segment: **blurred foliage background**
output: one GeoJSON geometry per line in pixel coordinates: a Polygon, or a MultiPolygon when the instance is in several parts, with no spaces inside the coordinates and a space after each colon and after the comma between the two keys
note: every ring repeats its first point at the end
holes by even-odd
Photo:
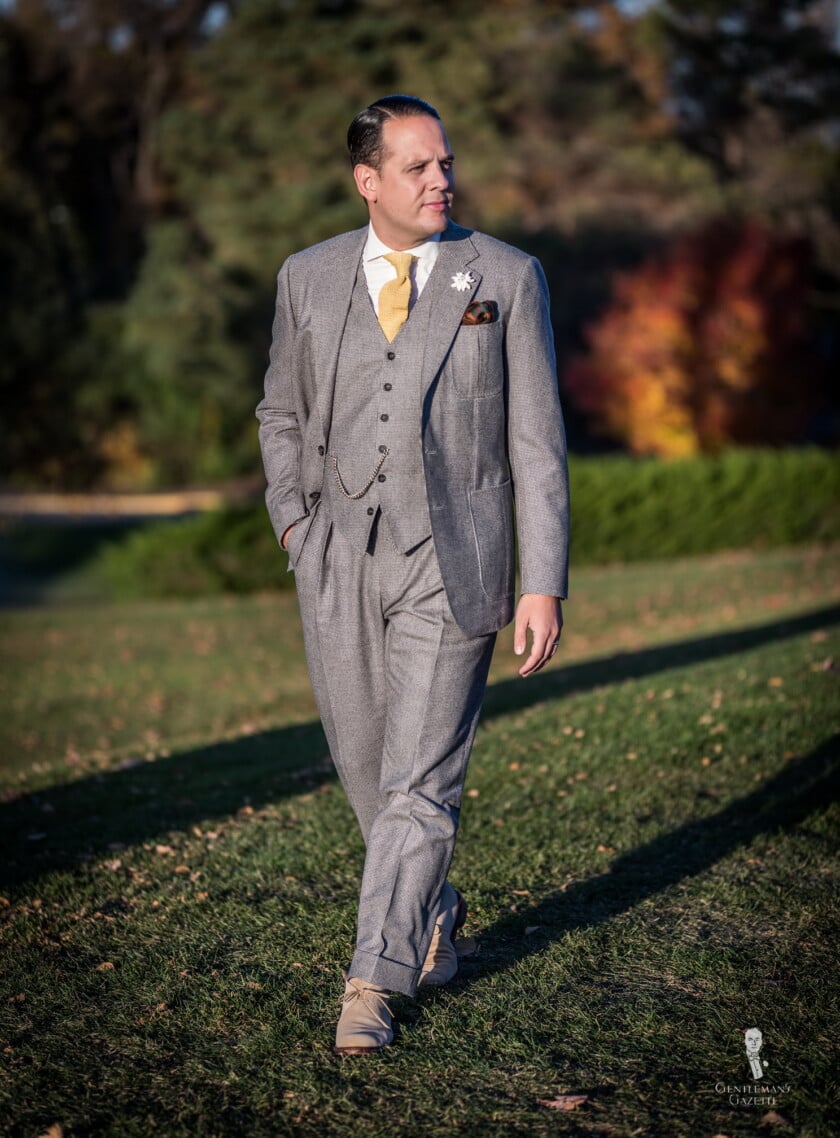
{"type": "Polygon", "coordinates": [[[673,0],[644,3],[430,0],[9,0],[0,9],[0,395],[0,481],[8,487],[138,489],[221,481],[260,470],[253,413],[267,361],[276,272],[289,252],[366,221],[345,157],[345,127],[361,106],[392,90],[418,94],[440,108],[458,158],[457,220],[514,242],[541,257],[549,279],[571,447],[581,453],[610,448],[670,457],[717,452],[734,444],[835,443],[838,402],[830,381],[840,362],[840,61],[836,5],[815,0],[673,0]]]}

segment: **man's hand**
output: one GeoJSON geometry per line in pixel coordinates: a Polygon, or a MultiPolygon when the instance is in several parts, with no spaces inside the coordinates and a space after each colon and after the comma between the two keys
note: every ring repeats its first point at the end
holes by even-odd
{"type": "Polygon", "coordinates": [[[561,604],[557,597],[537,594],[523,594],[520,598],[515,615],[514,648],[516,654],[520,655],[525,651],[527,630],[531,628],[532,640],[531,652],[523,666],[519,670],[519,674],[524,677],[539,671],[553,656],[558,645],[563,623],[561,604]]]}
{"type": "Polygon", "coordinates": [[[296,522],[291,525],[287,527],[283,534],[280,542],[281,546],[284,551],[287,549],[287,542],[289,535],[291,531],[297,523],[296,522]]]}

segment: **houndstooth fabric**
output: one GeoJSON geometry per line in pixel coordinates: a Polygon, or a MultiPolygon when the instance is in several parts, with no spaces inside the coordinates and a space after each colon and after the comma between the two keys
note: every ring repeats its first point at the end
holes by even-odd
{"type": "MultiPolygon", "coordinates": [[[[423,444],[424,481],[416,490],[426,496],[442,577],[455,619],[464,631],[474,635],[502,628],[514,612],[514,501],[521,570],[521,591],[566,597],[568,576],[569,508],[565,436],[559,400],[547,288],[537,260],[486,235],[451,225],[442,236],[439,255],[422,297],[430,303],[429,336],[405,366],[419,369],[420,403],[417,428],[423,444]],[[499,318],[475,324],[462,324],[466,309],[475,300],[494,303],[499,318]]],[[[324,486],[339,351],[367,227],[332,239],[288,258],[279,274],[270,364],[265,379],[265,394],[257,409],[267,483],[266,502],[278,538],[291,523],[307,515],[324,486]]]]}

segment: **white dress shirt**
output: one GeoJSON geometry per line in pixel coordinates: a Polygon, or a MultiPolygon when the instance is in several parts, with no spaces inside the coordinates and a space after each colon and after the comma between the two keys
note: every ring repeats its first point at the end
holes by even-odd
{"type": "MultiPolygon", "coordinates": [[[[395,268],[384,258],[385,254],[395,252],[380,240],[369,222],[368,234],[362,256],[368,290],[377,318],[379,293],[383,285],[398,276],[395,268]]],[[[412,263],[410,272],[411,288],[409,309],[413,306],[427,282],[435,263],[439,250],[440,235],[438,232],[423,244],[404,251],[416,258],[412,263]]]]}

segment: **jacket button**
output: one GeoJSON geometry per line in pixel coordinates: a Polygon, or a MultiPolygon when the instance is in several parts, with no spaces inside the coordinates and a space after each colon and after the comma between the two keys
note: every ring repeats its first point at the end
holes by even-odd
{"type": "Polygon", "coordinates": [[[380,415],[380,419],[382,422],[386,422],[390,419],[387,413],[385,413],[380,415]]]}
{"type": "Polygon", "coordinates": [[[372,507],[368,507],[367,510],[367,514],[369,515],[373,515],[375,511],[376,510],[372,507]]]}
{"type": "Polygon", "coordinates": [[[386,475],[380,473],[378,476],[378,482],[382,482],[386,481],[386,475]]]}
{"type": "Polygon", "coordinates": [[[392,351],[388,351],[387,355],[387,359],[391,361],[393,361],[396,357],[396,353],[392,351]]]}
{"type": "Polygon", "coordinates": [[[378,449],[379,453],[386,453],[387,449],[387,447],[383,444],[384,445],[379,445],[378,449]]]}
{"type": "Polygon", "coordinates": [[[325,447],[323,445],[319,445],[317,448],[317,453],[320,455],[324,455],[325,451],[325,447]]]}
{"type": "Polygon", "coordinates": [[[320,492],[316,491],[315,492],[311,492],[309,495],[310,499],[315,500],[319,499],[320,495],[320,492]]]}
{"type": "Polygon", "coordinates": [[[385,391],[391,391],[392,389],[392,384],[390,383],[384,383],[383,387],[385,391]]]}

